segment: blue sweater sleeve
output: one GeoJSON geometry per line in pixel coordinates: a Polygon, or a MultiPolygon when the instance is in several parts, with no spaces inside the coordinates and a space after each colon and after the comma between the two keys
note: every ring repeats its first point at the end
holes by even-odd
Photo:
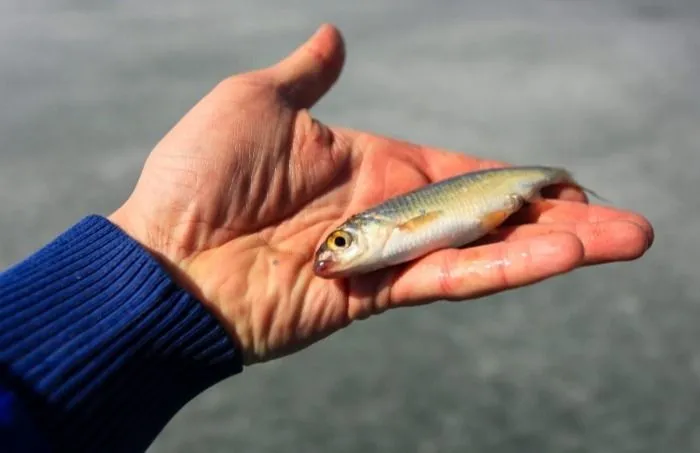
{"type": "Polygon", "coordinates": [[[174,415],[192,398],[214,384],[241,371],[240,353],[219,323],[195,298],[178,286],[145,249],[102,216],[89,216],[24,261],[0,274],[0,451],[43,452],[42,443],[52,452],[143,452],[174,415]],[[39,440],[33,430],[42,434],[39,440]]]}

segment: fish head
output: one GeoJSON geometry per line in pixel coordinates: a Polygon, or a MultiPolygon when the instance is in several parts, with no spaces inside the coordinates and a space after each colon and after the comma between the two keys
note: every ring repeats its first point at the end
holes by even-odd
{"type": "Polygon", "coordinates": [[[384,248],[394,226],[379,219],[371,217],[353,217],[330,233],[319,247],[316,253],[313,266],[315,275],[326,278],[341,278],[352,274],[368,272],[380,266],[384,248]]]}

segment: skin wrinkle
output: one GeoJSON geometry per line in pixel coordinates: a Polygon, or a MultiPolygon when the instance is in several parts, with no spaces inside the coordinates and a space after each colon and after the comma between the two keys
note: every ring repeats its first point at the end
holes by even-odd
{"type": "MultiPolygon", "coordinates": [[[[231,169],[232,165],[229,165],[229,168],[222,169],[223,174],[231,174],[235,176],[229,178],[222,189],[221,195],[224,199],[233,200],[240,197],[241,187],[248,187],[236,185],[236,181],[242,180],[246,181],[244,175],[237,174],[235,170],[231,169]],[[243,176],[243,178],[237,179],[236,176],[243,176]],[[237,197],[237,192],[240,196],[237,197]]],[[[233,203],[223,203],[219,204],[215,223],[226,229],[227,219],[231,218],[232,211],[236,205],[234,201],[233,203]]],[[[210,246],[214,246],[216,242],[212,242],[210,246]]]]}
{"type": "MultiPolygon", "coordinates": [[[[290,165],[294,151],[293,147],[288,153],[278,148],[274,154],[276,158],[274,162],[269,161],[267,169],[273,176],[273,186],[272,193],[276,193],[277,198],[274,203],[268,198],[263,200],[260,217],[264,217],[268,209],[272,212],[278,211],[282,206],[282,213],[280,217],[283,218],[287,216],[296,194],[294,188],[290,183],[290,165]],[[267,205],[273,205],[269,209],[267,205]]],[[[273,132],[274,139],[273,143],[284,143],[287,147],[289,143],[293,143],[295,133],[294,126],[294,121],[290,119],[289,124],[286,128],[282,126],[281,122],[278,122],[273,132]]],[[[266,181],[263,178],[261,182],[266,181]]],[[[274,217],[272,214],[268,217],[274,217]]]]}
{"type": "Polygon", "coordinates": [[[257,288],[256,282],[259,277],[267,269],[258,269],[261,258],[264,253],[255,253],[253,262],[249,269],[246,280],[246,300],[255,300],[259,302],[250,306],[248,320],[251,326],[249,339],[245,342],[249,344],[246,350],[250,351],[256,355],[263,356],[267,353],[266,349],[269,342],[264,341],[266,334],[269,334],[270,317],[274,313],[270,313],[269,306],[269,298],[255,293],[253,289],[257,288]]]}
{"type": "Polygon", "coordinates": [[[355,297],[351,295],[349,300],[346,317],[354,322],[368,319],[372,315],[372,311],[371,304],[364,302],[361,298],[355,297]]]}
{"type": "MultiPolygon", "coordinates": [[[[228,319],[238,319],[243,320],[231,326],[233,330],[233,335],[244,352],[245,360],[248,360],[247,355],[251,352],[251,348],[254,346],[249,339],[253,336],[251,330],[254,329],[253,312],[253,306],[246,304],[233,304],[233,315],[229,315],[228,319]]],[[[250,300],[251,294],[251,286],[247,284],[242,293],[233,290],[231,294],[240,294],[244,300],[250,300]]],[[[250,281],[250,273],[245,281],[250,281]]]]}
{"type": "Polygon", "coordinates": [[[269,299],[270,306],[269,310],[271,314],[269,320],[269,325],[267,328],[268,334],[262,336],[267,338],[267,342],[272,350],[284,348],[284,339],[296,339],[298,328],[291,328],[292,322],[299,327],[299,321],[301,317],[301,310],[291,306],[290,301],[292,298],[279,295],[275,295],[275,299],[269,299]],[[286,319],[290,319],[290,323],[283,322],[286,319]]]}
{"type": "Polygon", "coordinates": [[[403,266],[399,265],[385,271],[372,273],[370,278],[356,277],[351,278],[350,290],[350,297],[356,297],[356,303],[361,307],[359,318],[357,313],[353,319],[349,306],[348,309],[348,316],[351,321],[366,319],[374,315],[380,314],[390,309],[391,293],[392,286],[400,272],[403,266]]]}
{"type": "MultiPolygon", "coordinates": [[[[298,299],[299,293],[308,293],[308,283],[311,279],[304,277],[294,279],[288,274],[273,274],[274,270],[280,267],[270,266],[270,258],[257,260],[262,264],[262,269],[255,268],[254,273],[270,272],[271,277],[266,285],[267,291],[264,297],[256,297],[260,302],[254,308],[252,314],[253,324],[257,333],[252,334],[254,348],[257,356],[266,356],[268,361],[279,354],[270,354],[267,348],[274,350],[283,349],[284,339],[296,338],[300,340],[312,331],[317,323],[313,321],[309,324],[310,317],[305,317],[304,306],[299,309],[295,309],[291,301],[298,299]],[[291,297],[280,295],[275,288],[284,287],[291,285],[291,297]],[[261,343],[262,339],[266,339],[266,344],[261,343]],[[299,326],[295,330],[294,326],[299,326]]],[[[267,254],[265,250],[255,255],[262,257],[267,254]]],[[[258,278],[254,275],[250,278],[258,278]]]]}
{"type": "Polygon", "coordinates": [[[331,184],[338,173],[342,172],[346,167],[335,165],[336,143],[338,143],[333,134],[327,127],[313,117],[306,111],[302,111],[297,114],[294,123],[295,129],[301,132],[293,134],[292,147],[292,171],[290,177],[290,187],[299,187],[301,201],[300,208],[303,209],[309,202],[313,201],[314,196],[325,191],[327,185],[331,184]],[[310,186],[305,181],[316,181],[316,187],[310,186]],[[324,174],[328,175],[323,178],[318,177],[324,174]]]}
{"type": "Polygon", "coordinates": [[[290,303],[290,298],[278,293],[280,286],[286,286],[287,280],[286,275],[279,275],[277,267],[270,269],[269,260],[268,258],[266,267],[262,272],[268,272],[272,278],[268,279],[267,285],[263,285],[267,288],[267,294],[266,303],[262,305],[269,315],[263,317],[264,322],[260,323],[261,336],[268,338],[267,342],[273,349],[282,345],[281,338],[293,338],[293,333],[289,327],[285,328],[283,320],[290,316],[297,322],[299,318],[298,310],[294,310],[290,303]]]}
{"type": "MultiPolygon", "coordinates": [[[[326,205],[333,208],[337,207],[339,203],[327,203],[326,201],[334,196],[336,190],[346,184],[345,180],[349,171],[344,171],[350,165],[351,157],[351,152],[346,150],[328,153],[343,156],[342,165],[333,164],[328,168],[333,168],[337,170],[330,173],[327,184],[319,186],[317,193],[325,193],[326,195],[316,198],[311,196],[300,204],[298,202],[298,211],[303,212],[319,210],[319,206],[326,205]]],[[[280,224],[274,229],[280,233],[274,238],[279,241],[290,240],[297,232],[303,234],[304,230],[311,221],[305,222],[297,227],[295,232],[287,233],[285,227],[288,223],[288,218],[280,220],[280,224]]],[[[319,215],[318,223],[326,223],[331,219],[337,216],[330,212],[326,215],[325,213],[319,215]]],[[[347,140],[338,140],[334,139],[333,143],[343,147],[347,140]]],[[[295,217],[294,221],[295,225],[299,221],[295,217]]],[[[338,162],[334,158],[333,162],[338,162]]]]}
{"type": "MultiPolygon", "coordinates": [[[[241,173],[240,168],[227,168],[228,172],[224,174],[230,175],[226,182],[224,193],[226,194],[226,198],[230,200],[235,200],[238,198],[240,202],[241,192],[246,192],[246,195],[248,195],[246,190],[242,190],[243,187],[249,187],[249,185],[242,185],[238,182],[242,180],[245,184],[246,175],[241,173]]],[[[236,206],[236,202],[229,203],[225,203],[221,205],[221,217],[217,219],[217,223],[223,226],[226,224],[226,219],[233,218],[233,211],[236,206]]]]}
{"type": "MultiPolygon", "coordinates": [[[[257,356],[265,356],[269,355],[266,348],[270,345],[274,347],[282,342],[279,338],[288,338],[297,334],[291,330],[290,325],[286,323],[291,315],[294,322],[292,325],[301,325],[302,314],[300,310],[292,310],[290,298],[281,296],[273,288],[285,287],[289,279],[289,275],[279,274],[279,266],[271,266],[271,257],[282,255],[282,257],[272,259],[284,260],[297,259],[294,255],[280,251],[270,243],[254,241],[258,244],[248,250],[255,256],[254,263],[250,266],[250,270],[247,280],[252,283],[256,281],[259,275],[270,275],[275,277],[269,280],[265,294],[252,294],[247,296],[259,301],[249,313],[249,319],[253,328],[250,332],[237,332],[243,344],[250,344],[257,356]],[[287,325],[287,329],[277,321],[281,321],[287,325]],[[261,343],[266,337],[267,345],[261,343]],[[248,335],[250,339],[245,339],[244,335],[248,335]]],[[[311,279],[305,278],[295,279],[295,287],[311,279]]],[[[306,286],[299,290],[306,293],[306,286]]],[[[298,296],[294,294],[294,288],[291,300],[298,296]]]]}
{"type": "Polygon", "coordinates": [[[391,308],[389,304],[391,288],[397,270],[391,270],[393,271],[387,272],[381,280],[379,286],[374,290],[373,294],[375,294],[372,304],[375,309],[375,315],[383,313],[391,308]]]}
{"type": "Polygon", "coordinates": [[[515,262],[519,268],[520,267],[527,269],[533,269],[533,250],[531,242],[527,242],[526,245],[527,250],[524,252],[519,252],[509,247],[505,243],[501,243],[499,253],[504,258],[496,260],[489,265],[491,269],[495,268],[497,277],[494,283],[505,285],[502,287],[511,287],[520,286],[519,282],[514,281],[511,274],[511,270],[515,262]]]}
{"type": "Polygon", "coordinates": [[[323,145],[319,141],[323,140],[322,135],[323,133],[318,123],[311,119],[312,122],[304,133],[300,134],[301,138],[295,140],[290,166],[289,178],[291,187],[297,187],[299,196],[294,198],[303,200],[302,203],[312,198],[315,191],[315,187],[309,185],[306,181],[323,181],[326,177],[323,173],[333,173],[326,170],[327,162],[325,155],[319,155],[318,151],[323,145]],[[305,178],[307,174],[311,178],[305,178]]]}
{"type": "Polygon", "coordinates": [[[247,220],[245,215],[240,215],[239,211],[241,206],[245,206],[245,202],[250,197],[250,192],[248,189],[252,184],[252,175],[243,169],[241,164],[236,165],[231,179],[239,183],[239,190],[234,192],[233,202],[229,206],[229,211],[235,211],[235,215],[230,215],[229,218],[233,229],[243,236],[246,233],[244,225],[247,220]]]}
{"type": "MultiPolygon", "coordinates": [[[[286,176],[281,175],[282,171],[276,171],[270,180],[272,180],[268,188],[258,188],[255,190],[268,195],[268,199],[263,201],[258,213],[258,218],[269,218],[272,216],[271,212],[275,211],[274,206],[284,203],[277,194],[281,192],[286,192],[286,176]]],[[[283,221],[286,216],[284,211],[288,209],[289,203],[286,203],[286,207],[280,206],[277,211],[281,210],[282,214],[275,214],[274,216],[277,220],[264,222],[260,220],[256,220],[257,224],[268,225],[272,226],[274,223],[283,221]]],[[[286,161],[285,164],[281,165],[286,167],[286,161]]],[[[287,169],[283,171],[286,173],[287,169]]]]}
{"type": "MultiPolygon", "coordinates": [[[[292,233],[285,234],[285,238],[280,241],[280,245],[284,247],[284,250],[294,250],[299,248],[298,245],[300,240],[309,235],[310,230],[318,231],[317,237],[322,238],[324,232],[327,228],[326,226],[334,216],[330,215],[324,215],[322,220],[315,226],[310,226],[304,229],[297,229],[292,233]]],[[[307,248],[302,256],[310,262],[312,261],[315,253],[315,249],[307,248]]]]}
{"type": "MultiPolygon", "coordinates": [[[[221,209],[215,205],[206,207],[201,207],[197,208],[197,199],[206,197],[212,190],[208,182],[213,179],[219,174],[227,170],[219,159],[203,159],[203,165],[206,170],[197,182],[194,196],[190,197],[191,211],[192,211],[191,218],[198,228],[191,228],[198,233],[197,237],[192,239],[196,241],[191,249],[194,250],[212,248],[211,238],[219,231],[221,209]],[[214,224],[208,219],[215,219],[214,224]]],[[[209,195],[215,198],[222,196],[222,193],[220,192],[209,195]]]]}
{"type": "Polygon", "coordinates": [[[397,281],[401,276],[405,266],[402,266],[397,268],[394,272],[391,272],[387,279],[386,289],[385,294],[386,299],[385,304],[387,310],[397,308],[401,305],[396,303],[396,300],[394,296],[394,289],[397,281]]]}
{"type": "MultiPolygon", "coordinates": [[[[267,142],[266,137],[260,137],[263,146],[257,145],[250,147],[246,147],[246,152],[243,158],[239,160],[240,164],[249,175],[246,181],[246,196],[244,200],[240,200],[236,207],[244,213],[243,217],[239,212],[238,216],[232,218],[242,217],[241,233],[246,232],[249,224],[257,222],[266,210],[264,205],[265,201],[265,197],[268,193],[267,190],[260,190],[263,182],[271,179],[270,186],[274,186],[275,182],[273,173],[272,178],[267,178],[268,175],[261,171],[261,167],[264,168],[265,161],[267,154],[263,152],[262,148],[267,142]],[[260,207],[254,212],[248,212],[247,206],[251,205],[260,207]]],[[[256,136],[251,140],[256,144],[256,136]]],[[[271,153],[275,153],[278,151],[273,149],[271,153]]]]}
{"type": "MultiPolygon", "coordinates": [[[[189,250],[195,249],[199,242],[195,235],[197,230],[189,227],[192,223],[196,223],[197,213],[197,206],[192,204],[193,196],[179,206],[176,204],[171,208],[175,212],[180,212],[178,219],[175,223],[175,229],[179,244],[176,251],[189,250]]],[[[178,159],[170,158],[171,162],[180,162],[180,165],[173,165],[173,169],[180,175],[184,174],[191,176],[175,184],[184,185],[187,192],[193,192],[197,195],[203,191],[198,174],[188,168],[192,166],[189,159],[178,159]]],[[[156,171],[163,171],[164,176],[170,174],[161,166],[157,166],[156,171]]],[[[167,245],[171,246],[174,241],[169,240],[167,245]]]]}
{"type": "Polygon", "coordinates": [[[437,284],[440,289],[441,293],[448,294],[452,294],[454,291],[455,281],[455,277],[453,274],[454,258],[452,253],[442,253],[443,258],[440,263],[437,279],[437,284]]]}
{"type": "MultiPolygon", "coordinates": [[[[317,295],[311,299],[316,306],[321,304],[321,311],[316,329],[317,332],[322,332],[325,326],[332,326],[336,324],[340,327],[344,327],[350,324],[351,320],[347,316],[347,309],[346,304],[327,303],[322,296],[317,295]],[[339,317],[340,312],[343,316],[339,317]]],[[[333,290],[339,294],[345,294],[347,290],[347,282],[344,280],[333,282],[333,290]]],[[[315,293],[319,293],[318,285],[311,285],[309,289],[313,288],[315,293]]],[[[306,305],[304,309],[310,310],[316,307],[306,305]]]]}
{"type": "MultiPolygon", "coordinates": [[[[254,212],[248,212],[244,201],[240,206],[250,218],[246,223],[251,224],[256,224],[261,218],[265,218],[269,209],[267,205],[272,202],[276,202],[276,196],[278,189],[278,174],[274,168],[270,171],[266,166],[267,162],[260,162],[261,159],[253,158],[253,165],[248,192],[256,195],[254,199],[247,202],[250,205],[258,207],[254,212]],[[267,188],[261,187],[266,182],[267,188]]],[[[243,231],[248,230],[245,227],[243,231]]]]}
{"type": "MultiPolygon", "coordinates": [[[[209,310],[220,319],[237,319],[242,321],[229,327],[229,332],[234,342],[241,348],[246,348],[250,345],[243,339],[250,338],[251,316],[251,306],[247,304],[209,304],[208,301],[218,300],[231,294],[240,294],[244,297],[250,297],[250,286],[237,284],[232,286],[226,281],[221,281],[215,278],[204,281],[204,285],[195,283],[201,280],[198,276],[202,267],[199,263],[195,261],[195,267],[186,268],[182,273],[177,274],[178,280],[206,305],[209,310]]],[[[251,255],[240,254],[235,267],[229,271],[235,274],[241,269],[251,269],[251,255]]],[[[217,275],[204,268],[204,272],[213,276],[217,275]]],[[[202,256],[213,252],[205,251],[202,256]]],[[[219,273],[219,278],[223,277],[219,273]]]]}
{"type": "MultiPolygon", "coordinates": [[[[504,243],[497,243],[497,250],[490,259],[486,262],[482,259],[475,260],[479,263],[479,269],[476,271],[483,280],[484,276],[493,273],[492,282],[488,286],[502,285],[506,287],[512,282],[509,273],[510,266],[513,262],[513,258],[517,260],[524,257],[514,257],[509,256],[509,252],[516,253],[504,243]]],[[[524,258],[528,259],[531,266],[532,251],[530,250],[525,253],[524,258]]],[[[528,248],[530,247],[528,243],[528,248]]]]}
{"type": "MultiPolygon", "coordinates": [[[[283,201],[287,199],[292,200],[294,195],[291,190],[288,174],[289,170],[289,153],[278,151],[273,153],[276,157],[275,162],[260,162],[267,160],[257,158],[253,159],[255,166],[249,192],[258,195],[255,200],[248,200],[246,203],[261,207],[256,211],[254,223],[258,224],[263,223],[261,219],[270,219],[264,223],[271,225],[288,216],[293,208],[292,203],[283,201]],[[279,211],[278,206],[283,206],[282,214],[273,215],[269,212],[279,211]],[[266,181],[271,181],[268,188],[259,187],[266,181]]],[[[290,132],[284,132],[282,136],[291,136],[290,132]]],[[[257,155],[265,155],[261,150],[257,155]]]]}
{"type": "MultiPolygon", "coordinates": [[[[309,333],[309,326],[304,323],[311,318],[306,310],[308,303],[303,304],[295,309],[290,300],[302,300],[304,295],[308,292],[312,279],[307,276],[301,276],[295,279],[291,285],[290,297],[287,299],[285,304],[288,312],[292,313],[291,317],[293,322],[287,324],[289,332],[290,338],[294,338],[301,339],[309,333]],[[294,329],[292,325],[300,327],[300,329],[294,329]],[[301,338],[299,335],[299,330],[303,332],[301,338]]],[[[301,262],[301,269],[300,273],[307,273],[307,268],[303,266],[305,260],[301,262]]],[[[284,319],[282,317],[278,319],[284,319]]]]}
{"type": "Polygon", "coordinates": [[[337,144],[336,150],[331,151],[332,160],[330,168],[334,169],[325,184],[319,185],[319,192],[325,195],[307,200],[300,206],[300,210],[306,210],[320,204],[327,204],[327,200],[332,199],[335,201],[330,205],[336,206],[353,197],[353,191],[344,190],[348,184],[353,184],[350,178],[351,174],[358,167],[353,161],[353,155],[350,149],[353,145],[347,146],[343,140],[333,139],[334,144],[337,144]],[[343,197],[338,200],[338,191],[343,197]]]}
{"type": "Polygon", "coordinates": [[[394,268],[385,272],[376,272],[363,276],[353,277],[349,279],[348,289],[349,291],[349,299],[347,309],[347,317],[351,321],[365,320],[374,315],[379,314],[385,311],[389,308],[387,302],[388,289],[396,271],[394,268]]]}

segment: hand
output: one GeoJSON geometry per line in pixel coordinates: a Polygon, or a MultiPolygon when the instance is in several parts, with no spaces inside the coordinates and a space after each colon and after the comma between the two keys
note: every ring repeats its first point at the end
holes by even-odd
{"type": "Polygon", "coordinates": [[[312,117],[308,111],[338,79],[344,59],[343,41],[335,27],[324,26],[307,42],[274,66],[225,79],[200,101],[155,147],[130,198],[111,216],[111,220],[144,245],[171,271],[177,281],[194,294],[218,317],[243,351],[247,365],[294,352],[355,321],[388,309],[445,300],[460,301],[531,284],[585,265],[636,259],[652,244],[652,227],[641,215],[610,208],[588,205],[583,194],[570,189],[560,190],[544,210],[528,209],[518,216],[532,224],[504,227],[487,243],[459,250],[443,250],[403,266],[344,281],[326,280],[315,276],[311,267],[316,248],[330,231],[347,217],[387,198],[455,174],[504,164],[429,148],[357,131],[326,126],[312,117]]]}

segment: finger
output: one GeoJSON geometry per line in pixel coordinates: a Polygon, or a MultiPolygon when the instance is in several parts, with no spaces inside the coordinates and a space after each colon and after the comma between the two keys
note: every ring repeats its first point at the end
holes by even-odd
{"type": "MultiPolygon", "coordinates": [[[[501,161],[486,159],[480,159],[461,153],[436,148],[422,147],[421,151],[429,169],[429,172],[433,180],[437,181],[451,177],[465,172],[492,169],[512,166],[511,165],[501,161]]],[[[546,198],[551,198],[583,203],[588,203],[588,198],[583,190],[578,188],[566,185],[555,185],[546,188],[542,191],[542,195],[546,198]]]]}
{"type": "Polygon", "coordinates": [[[527,285],[570,271],[583,263],[584,253],[583,245],[573,233],[557,232],[547,236],[530,238],[516,241],[485,245],[461,250],[452,249],[436,252],[410,265],[398,275],[391,286],[389,293],[389,304],[393,306],[414,305],[440,300],[465,300],[527,285]]]}
{"type": "Polygon", "coordinates": [[[572,186],[564,185],[555,185],[544,188],[541,193],[543,198],[551,199],[555,199],[572,202],[587,204],[589,203],[589,198],[583,190],[572,186]]]}
{"type": "MultiPolygon", "coordinates": [[[[437,182],[464,173],[511,166],[507,162],[489,159],[484,159],[466,154],[445,149],[424,146],[384,136],[370,134],[356,130],[342,127],[334,126],[333,130],[353,143],[352,149],[361,154],[374,153],[386,155],[390,154],[400,160],[413,163],[415,167],[421,170],[431,182],[437,182]]],[[[543,192],[543,197],[582,203],[588,203],[588,198],[583,191],[575,187],[563,185],[556,185],[546,188],[543,192]]]]}
{"type": "Polygon", "coordinates": [[[341,135],[353,143],[354,150],[360,155],[375,154],[381,156],[390,156],[395,159],[411,164],[427,174],[430,180],[444,179],[459,173],[490,168],[499,168],[507,165],[506,163],[493,160],[488,160],[457,152],[435,148],[431,148],[407,141],[387,136],[350,128],[338,125],[330,125],[335,133],[341,135]]]}
{"type": "Polygon", "coordinates": [[[597,223],[613,221],[626,221],[634,223],[642,229],[646,235],[650,247],[654,237],[653,228],[648,219],[636,212],[598,205],[590,205],[562,200],[548,200],[527,205],[510,217],[506,222],[506,226],[536,223],[540,224],[565,223],[597,223]]]}
{"type": "Polygon", "coordinates": [[[270,72],[286,99],[297,108],[311,108],[332,86],[337,80],[340,74],[344,63],[345,55],[344,43],[340,32],[331,25],[325,24],[318,29],[314,35],[285,58],[270,68],[270,72]]]}
{"type": "Polygon", "coordinates": [[[428,147],[422,147],[421,151],[429,172],[433,180],[442,180],[466,172],[503,168],[512,166],[506,162],[489,159],[484,159],[453,151],[428,147]]]}
{"type": "Polygon", "coordinates": [[[562,223],[524,225],[513,227],[503,227],[487,237],[482,243],[491,244],[502,241],[515,242],[557,233],[570,233],[576,235],[584,247],[584,264],[589,265],[599,264],[617,261],[627,261],[636,259],[643,255],[649,248],[648,237],[644,229],[635,223],[625,220],[616,220],[597,223],[576,223],[572,222],[562,223]]]}

